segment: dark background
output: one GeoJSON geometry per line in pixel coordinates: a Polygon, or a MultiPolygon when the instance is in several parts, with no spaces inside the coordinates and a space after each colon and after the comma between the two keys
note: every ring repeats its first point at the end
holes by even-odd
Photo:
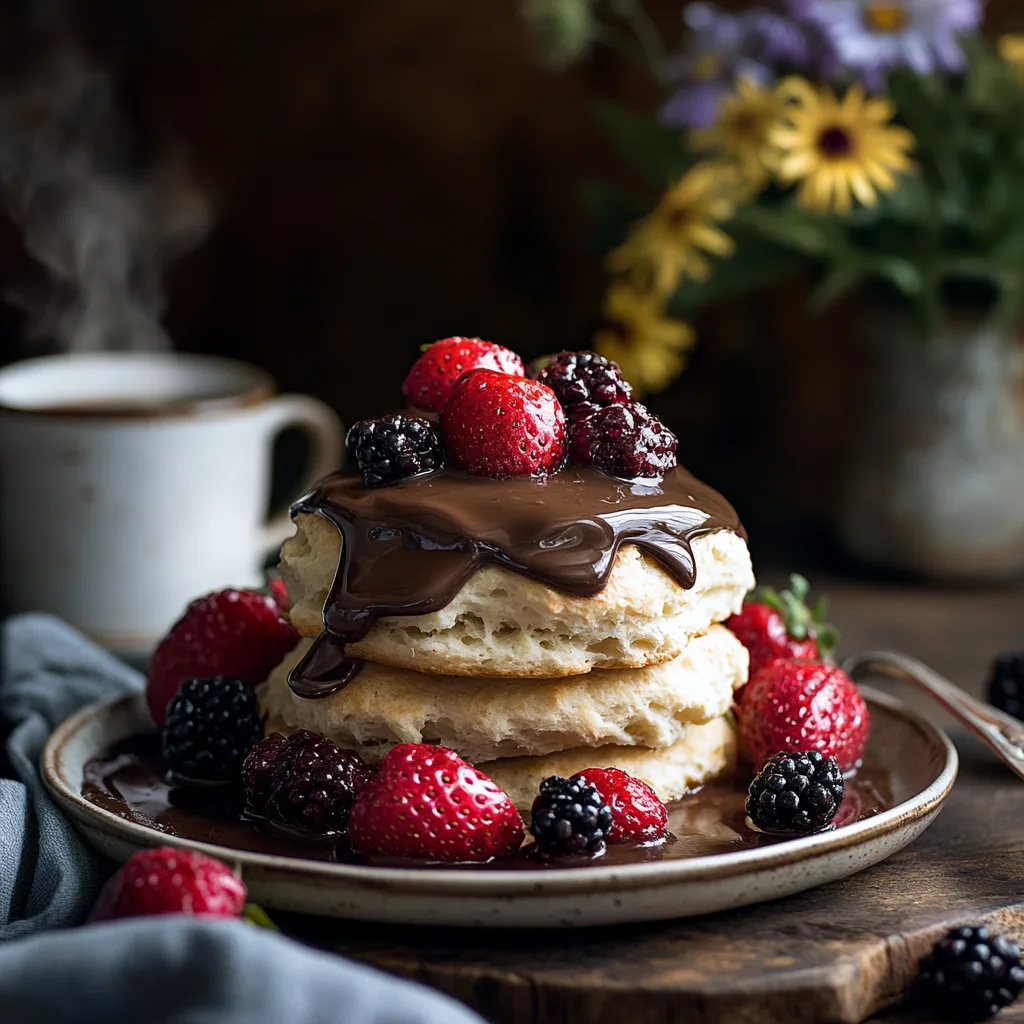
{"type": "MultiPolygon", "coordinates": [[[[227,354],[259,363],[273,372],[283,389],[312,392],[332,403],[348,423],[395,405],[401,380],[422,343],[451,334],[479,335],[509,345],[527,358],[559,348],[585,347],[596,324],[604,279],[577,193],[582,180],[601,179],[639,188],[602,137],[591,115],[596,99],[611,98],[654,111],[660,97],[652,82],[609,50],[598,49],[574,70],[555,76],[541,69],[514,0],[377,0],[369,4],[336,0],[81,0],[41,32],[39,11],[62,5],[11,0],[0,11],[0,56],[6,88],[13,88],[62,32],[73,33],[114,76],[140,167],[157,166],[171,148],[187,152],[196,178],[212,204],[214,223],[204,242],[173,264],[167,278],[166,324],[179,349],[227,354]]],[[[721,304],[702,317],[693,364],[676,385],[648,402],[679,435],[682,461],[730,495],[751,529],[755,556],[835,561],[828,527],[863,363],[857,344],[857,302],[813,320],[803,312],[803,282],[795,280],[764,294],[721,304]]],[[[0,226],[0,288],[42,276],[22,249],[16,227],[8,220],[0,226]]],[[[0,362],[28,354],[22,314],[8,305],[0,311],[0,362]]],[[[679,0],[649,0],[647,8],[672,46],[682,38],[679,0]]]]}

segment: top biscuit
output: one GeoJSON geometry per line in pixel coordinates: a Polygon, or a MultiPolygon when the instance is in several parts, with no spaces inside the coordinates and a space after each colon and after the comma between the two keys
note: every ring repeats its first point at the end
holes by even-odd
{"type": "MultiPolygon", "coordinates": [[[[348,654],[382,664],[426,673],[488,677],[557,678],[602,669],[639,668],[676,658],[688,641],[738,610],[755,581],[745,540],[727,529],[695,537],[691,544],[695,565],[695,584],[687,590],[678,584],[653,558],[627,542],[618,550],[606,587],[591,597],[574,596],[493,564],[478,570],[444,608],[426,615],[385,617],[377,621],[363,640],[347,645],[348,654]]],[[[296,518],[297,533],[283,544],[280,572],[288,590],[292,625],[305,637],[315,637],[323,630],[323,609],[341,558],[341,536],[336,526],[320,515],[300,512],[296,518]]]]}

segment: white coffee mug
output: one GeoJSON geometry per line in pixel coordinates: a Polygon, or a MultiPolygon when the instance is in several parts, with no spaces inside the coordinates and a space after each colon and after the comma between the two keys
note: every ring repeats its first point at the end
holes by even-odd
{"type": "Polygon", "coordinates": [[[111,353],[53,356],[28,360],[0,369],[0,602],[5,611],[43,610],[61,616],[113,650],[143,652],[165,632],[192,598],[221,587],[260,585],[265,556],[292,531],[286,509],[267,520],[273,440],[287,426],[305,429],[312,443],[311,465],[302,489],[340,465],[343,432],[338,417],[323,403],[304,395],[276,395],[273,380],[257,367],[226,359],[182,354],[111,353]]]}

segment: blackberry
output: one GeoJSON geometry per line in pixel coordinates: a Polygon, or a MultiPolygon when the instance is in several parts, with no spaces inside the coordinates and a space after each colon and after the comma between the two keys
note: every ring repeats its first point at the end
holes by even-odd
{"type": "Polygon", "coordinates": [[[618,365],[599,354],[589,351],[563,352],[551,358],[536,375],[536,379],[554,390],[566,414],[570,414],[573,408],[581,403],[589,403],[598,407],[628,403],[630,399],[631,389],[629,384],[623,379],[618,365]]]}
{"type": "Polygon", "coordinates": [[[1024,974],[1018,945],[1002,935],[993,936],[986,926],[967,926],[951,930],[920,962],[920,971],[915,985],[917,998],[941,1019],[968,1022],[986,1021],[1015,1001],[1024,986],[1024,974]]]}
{"type": "Polygon", "coordinates": [[[750,784],[746,804],[746,814],[761,831],[785,834],[805,834],[821,830],[830,824],[835,817],[844,796],[844,781],[837,759],[832,756],[824,756],[818,751],[777,753],[768,759],[750,784]]]}
{"type": "Polygon", "coordinates": [[[161,736],[163,755],[169,769],[184,780],[211,782],[229,782],[237,780],[243,761],[262,736],[262,726],[255,696],[251,688],[238,678],[214,677],[206,679],[195,678],[184,681],[168,705],[161,736]]]}
{"type": "Polygon", "coordinates": [[[1024,720],[1024,652],[1006,652],[1001,654],[993,661],[990,671],[988,685],[988,699],[991,704],[1013,717],[1024,720]]]}
{"type": "Polygon", "coordinates": [[[579,466],[595,468],[610,475],[627,479],[659,477],[677,464],[676,453],[678,442],[674,434],[641,404],[632,402],[600,408],[586,416],[572,417],[569,426],[569,451],[571,460],[579,466]]]}
{"type": "Polygon", "coordinates": [[[396,415],[390,415],[381,418],[359,421],[350,428],[346,438],[348,452],[357,465],[368,487],[378,486],[443,468],[445,463],[443,447],[436,427],[426,419],[396,415]]]}
{"type": "Polygon", "coordinates": [[[533,802],[530,829],[540,852],[548,855],[586,853],[597,854],[604,851],[606,839],[612,826],[612,809],[602,798],[597,788],[580,778],[567,779],[559,776],[551,776],[540,783],[540,792],[533,802]]]}
{"type": "Polygon", "coordinates": [[[322,834],[344,833],[355,796],[371,779],[372,773],[357,754],[342,749],[324,736],[305,730],[300,730],[287,737],[280,733],[272,733],[253,748],[242,769],[247,814],[253,816],[322,834]]]}

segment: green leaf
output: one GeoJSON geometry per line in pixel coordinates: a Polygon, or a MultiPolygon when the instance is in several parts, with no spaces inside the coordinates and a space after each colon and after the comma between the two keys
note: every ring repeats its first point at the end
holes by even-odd
{"type": "Polygon", "coordinates": [[[839,638],[839,634],[836,628],[830,625],[825,625],[817,629],[815,637],[818,649],[819,655],[822,660],[829,661],[837,643],[839,638]]]}
{"type": "Polygon", "coordinates": [[[884,254],[861,253],[858,257],[863,274],[877,276],[887,281],[899,291],[911,297],[922,292],[923,282],[921,270],[910,261],[902,257],[884,254]]]}
{"type": "Polygon", "coordinates": [[[572,65],[584,55],[594,40],[598,28],[588,0],[524,0],[520,5],[520,14],[532,32],[538,56],[543,64],[552,72],[559,72],[572,65]]]}
{"type": "Polygon", "coordinates": [[[1019,273],[1007,276],[997,301],[990,314],[991,321],[998,326],[1009,328],[1016,326],[1024,306],[1024,275],[1019,273]]]}
{"type": "Polygon", "coordinates": [[[703,307],[720,300],[760,290],[795,273],[805,263],[799,255],[770,243],[737,231],[733,232],[737,245],[735,255],[716,262],[711,277],[703,282],[684,280],[678,288],[669,305],[672,315],[687,320],[703,307]]]}
{"type": "Polygon", "coordinates": [[[686,149],[684,137],[680,131],[663,126],[647,114],[642,114],[610,101],[602,101],[594,106],[593,115],[607,137],[630,166],[658,187],[663,187],[696,162],[696,157],[686,149]]]}
{"type": "Polygon", "coordinates": [[[909,173],[900,177],[897,188],[891,192],[880,192],[877,205],[871,208],[871,218],[854,217],[851,222],[874,224],[884,221],[913,222],[926,223],[934,214],[934,202],[928,190],[926,179],[918,173],[909,173]]]}
{"type": "Polygon", "coordinates": [[[265,929],[277,931],[279,930],[263,908],[254,903],[245,903],[241,916],[242,920],[246,923],[253,926],[265,929]]]}
{"type": "Polygon", "coordinates": [[[808,301],[808,307],[812,313],[821,313],[854,288],[861,282],[863,275],[860,269],[854,266],[837,266],[827,273],[825,277],[812,293],[808,301]]]}
{"type": "Polygon", "coordinates": [[[804,603],[809,593],[810,585],[807,579],[799,574],[794,573],[790,575],[790,590],[798,602],[804,603]]]}
{"type": "Polygon", "coordinates": [[[994,261],[999,265],[1006,266],[1019,262],[1024,266],[1024,224],[1009,232],[998,242],[994,245],[991,254],[994,261]]]}
{"type": "Polygon", "coordinates": [[[829,253],[841,250],[844,246],[846,229],[842,222],[837,219],[810,214],[800,209],[793,203],[778,207],[770,207],[758,205],[746,206],[737,211],[736,220],[766,240],[816,259],[828,257],[829,253]]]}
{"type": "Polygon", "coordinates": [[[821,595],[810,608],[812,626],[820,657],[824,660],[829,660],[839,638],[839,632],[834,626],[826,621],[828,610],[828,599],[826,595],[821,595]]]}

